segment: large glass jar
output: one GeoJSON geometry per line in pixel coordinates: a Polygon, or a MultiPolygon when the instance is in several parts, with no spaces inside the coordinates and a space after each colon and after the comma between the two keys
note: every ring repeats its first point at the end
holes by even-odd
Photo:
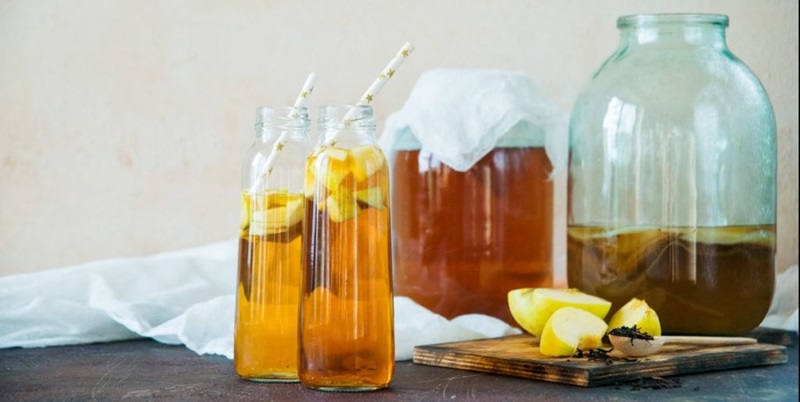
{"type": "Polygon", "coordinates": [[[737,334],[755,328],[767,313],[773,295],[776,227],[776,128],[770,100],[756,77],[727,47],[725,33],[729,18],[721,15],[630,15],[617,19],[621,42],[616,52],[596,72],[576,100],[570,122],[569,210],[568,215],[568,285],[613,301],[613,311],[633,297],[644,298],[659,315],[664,333],[707,334],[737,334]]]}
{"type": "Polygon", "coordinates": [[[309,137],[310,120],[306,108],[283,107],[275,108],[262,107],[258,109],[255,140],[244,159],[242,173],[238,277],[234,346],[234,368],[239,376],[253,381],[297,381],[298,321],[302,263],[302,225],[304,214],[304,161],[311,148],[309,137]]]}
{"type": "Polygon", "coordinates": [[[489,69],[435,68],[422,73],[402,108],[388,117],[381,141],[390,161],[392,180],[392,208],[394,273],[396,295],[410,298],[424,307],[449,319],[466,314],[489,314],[516,326],[508,307],[508,291],[520,288],[553,286],[553,259],[554,178],[567,159],[566,114],[549,102],[526,74],[516,71],[489,69]]]}

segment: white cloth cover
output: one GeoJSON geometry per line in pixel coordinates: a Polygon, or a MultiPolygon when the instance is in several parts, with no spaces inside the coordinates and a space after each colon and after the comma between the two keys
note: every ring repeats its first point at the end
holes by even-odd
{"type": "Polygon", "coordinates": [[[389,153],[394,150],[417,149],[430,153],[439,160],[457,171],[466,171],[496,146],[501,139],[509,146],[544,147],[554,169],[553,175],[566,165],[568,149],[567,114],[549,102],[539,91],[528,76],[519,72],[501,70],[437,68],[424,72],[419,78],[402,108],[388,117],[379,141],[382,148],[389,153]]]}

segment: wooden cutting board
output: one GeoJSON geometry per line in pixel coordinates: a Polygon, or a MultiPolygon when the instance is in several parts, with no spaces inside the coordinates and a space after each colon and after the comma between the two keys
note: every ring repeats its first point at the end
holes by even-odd
{"type": "MultiPolygon", "coordinates": [[[[608,353],[610,361],[591,360],[587,358],[553,358],[542,355],[539,351],[537,340],[529,335],[524,334],[506,337],[419,346],[415,347],[413,357],[414,363],[492,373],[590,387],[628,381],[646,377],[676,375],[784,363],[788,360],[785,346],[764,344],[712,347],[703,347],[688,345],[665,345],[657,354],[631,361],[615,350],[608,353]]],[[[603,349],[611,349],[610,345],[605,345],[603,349]]]]}

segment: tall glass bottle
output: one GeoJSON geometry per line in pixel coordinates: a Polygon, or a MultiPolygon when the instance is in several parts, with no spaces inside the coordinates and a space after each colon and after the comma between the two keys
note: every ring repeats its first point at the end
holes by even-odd
{"type": "Polygon", "coordinates": [[[633,297],[643,298],[658,312],[664,333],[709,334],[737,334],[755,328],[767,313],[773,295],[776,227],[776,128],[770,100],[757,78],[727,47],[725,33],[729,18],[721,15],[640,15],[620,17],[617,24],[621,34],[619,49],[598,69],[575,102],[570,123],[570,144],[568,242],[568,285],[613,301],[613,311],[633,297]]]}
{"type": "Polygon", "coordinates": [[[309,135],[310,120],[306,108],[265,108],[258,109],[255,141],[246,155],[243,166],[240,223],[238,285],[234,345],[234,366],[238,376],[255,381],[297,381],[298,327],[299,304],[302,267],[302,227],[305,203],[303,192],[305,158],[311,150],[309,135]],[[268,158],[271,152],[275,152],[273,159],[268,158]]]}
{"type": "Polygon", "coordinates": [[[304,247],[305,253],[300,320],[300,350],[299,377],[304,386],[331,391],[356,391],[380,389],[389,385],[394,369],[393,301],[390,247],[389,178],[386,158],[376,144],[373,111],[370,106],[325,106],[320,109],[319,124],[319,143],[307,161],[305,194],[306,204],[304,247]]]}

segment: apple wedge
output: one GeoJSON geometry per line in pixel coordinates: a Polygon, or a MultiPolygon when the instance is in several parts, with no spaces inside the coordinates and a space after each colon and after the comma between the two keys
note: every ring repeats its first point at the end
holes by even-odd
{"type": "Polygon", "coordinates": [[[337,223],[345,221],[358,215],[361,211],[353,196],[349,192],[341,191],[332,194],[327,198],[325,204],[331,221],[337,223]]]}
{"type": "Polygon", "coordinates": [[[645,332],[652,336],[661,336],[661,330],[660,321],[656,312],[647,304],[645,300],[633,298],[615,313],[614,313],[609,321],[609,326],[608,331],[624,326],[629,328],[635,325],[641,332],[645,332]]]}
{"type": "Polygon", "coordinates": [[[587,294],[575,289],[529,288],[514,289],[508,293],[509,308],[512,316],[521,327],[534,336],[541,337],[542,333],[549,318],[558,310],[565,307],[574,307],[586,311],[602,320],[608,313],[612,303],[601,298],[587,294]]]}
{"type": "Polygon", "coordinates": [[[377,187],[371,187],[367,189],[355,191],[353,194],[356,199],[370,206],[379,210],[383,210],[384,206],[382,192],[381,188],[377,187]]]}
{"type": "Polygon", "coordinates": [[[578,349],[589,350],[599,348],[608,326],[602,319],[584,310],[573,307],[564,307],[554,312],[544,327],[540,341],[540,352],[546,356],[559,357],[569,357],[574,355],[578,349]]]}

